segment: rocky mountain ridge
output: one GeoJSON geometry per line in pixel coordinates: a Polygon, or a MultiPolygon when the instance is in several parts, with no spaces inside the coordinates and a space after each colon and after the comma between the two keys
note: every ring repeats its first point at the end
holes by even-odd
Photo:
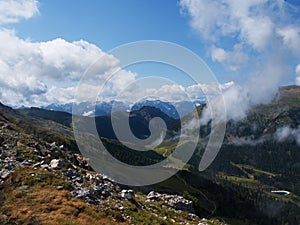
{"type": "MultiPolygon", "coordinates": [[[[84,202],[80,207],[97,212],[102,212],[98,219],[111,220],[112,223],[135,224],[142,224],[143,218],[161,224],[223,224],[219,221],[214,219],[210,220],[202,219],[195,215],[192,201],[188,200],[181,196],[175,195],[163,195],[152,192],[147,196],[141,193],[135,193],[129,190],[123,189],[105,175],[93,172],[86,159],[79,154],[67,143],[61,143],[59,138],[55,143],[55,137],[50,138],[53,142],[40,137],[35,134],[33,124],[30,131],[21,125],[27,121],[33,119],[22,115],[7,107],[1,105],[0,136],[0,195],[1,203],[0,224],[67,224],[67,219],[59,210],[63,210],[63,202],[59,202],[50,209],[45,209],[43,202],[48,200],[46,196],[39,200],[40,209],[49,210],[49,220],[40,216],[44,214],[32,206],[26,202],[28,196],[38,198],[33,194],[46,189],[57,196],[64,193],[72,204],[80,204],[74,198],[84,202]],[[10,201],[18,201],[20,198],[22,202],[17,207],[25,208],[19,212],[10,201]],[[57,213],[59,217],[51,222],[51,214],[57,213]],[[6,196],[14,196],[15,200],[6,196]]],[[[84,212],[78,214],[69,212],[68,219],[75,222],[71,224],[89,224],[86,219],[78,223],[78,217],[85,216],[84,212]]]]}

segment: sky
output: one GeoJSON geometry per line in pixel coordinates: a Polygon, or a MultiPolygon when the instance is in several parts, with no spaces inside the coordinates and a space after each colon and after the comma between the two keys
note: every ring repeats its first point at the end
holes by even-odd
{"type": "MultiPolygon", "coordinates": [[[[120,45],[132,42],[146,40],[161,40],[176,43],[192,51],[204,60],[215,75],[223,92],[226,103],[232,110],[227,112],[233,119],[242,117],[252,105],[270,102],[280,85],[300,84],[300,2],[296,0],[222,0],[172,0],[168,1],[154,0],[149,1],[133,0],[122,1],[116,0],[79,0],[75,1],[59,0],[0,0],[0,101],[11,106],[39,106],[55,103],[63,104],[73,101],[76,87],[86,69],[96,60],[102,57],[101,69],[104,78],[112,70],[118,68],[118,59],[109,54],[110,50],[120,45]],[[235,110],[234,105],[239,105],[239,109],[235,110]]],[[[154,93],[159,96],[178,96],[180,92],[188,93],[195,99],[201,96],[201,90],[209,88],[206,84],[195,83],[180,71],[170,67],[145,64],[122,69],[119,75],[109,83],[109,90],[103,93],[102,99],[109,101],[128,84],[134,82],[140,78],[152,75],[160,75],[172,80],[179,85],[159,87],[154,93]]],[[[97,91],[97,86],[89,86],[88,90],[97,91]]]]}

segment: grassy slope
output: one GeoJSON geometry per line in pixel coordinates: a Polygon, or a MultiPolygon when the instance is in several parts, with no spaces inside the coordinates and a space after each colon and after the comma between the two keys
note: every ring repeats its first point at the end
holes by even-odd
{"type": "MultiPolygon", "coordinates": [[[[200,222],[192,221],[187,212],[178,212],[161,202],[147,203],[145,194],[137,194],[136,200],[147,208],[144,210],[138,209],[136,203],[125,200],[117,196],[111,197],[97,206],[91,206],[80,200],[72,197],[69,191],[73,188],[61,175],[61,171],[49,172],[40,169],[36,170],[32,167],[25,167],[16,171],[8,177],[4,183],[0,185],[0,224],[6,225],[21,224],[19,225],[32,224],[67,225],[104,224],[177,224],[179,222],[193,224],[197,224],[200,222]],[[123,221],[120,211],[120,207],[122,207],[129,219],[123,221]],[[63,187],[58,189],[58,185],[63,187]]],[[[52,122],[50,124],[60,128],[55,131],[46,128],[49,122],[21,114],[7,107],[1,106],[0,111],[0,125],[7,127],[2,129],[1,136],[5,142],[13,142],[12,151],[17,150],[19,157],[23,160],[31,159],[35,162],[40,161],[32,153],[33,149],[30,145],[37,144],[41,147],[47,142],[51,142],[55,141],[60,144],[64,143],[69,150],[74,151],[74,140],[70,136],[57,132],[66,128],[52,122]],[[40,123],[43,127],[36,126],[40,123]]],[[[213,219],[208,221],[209,224],[223,224],[213,219]]],[[[108,144],[113,148],[118,144],[108,140],[108,144]]]]}

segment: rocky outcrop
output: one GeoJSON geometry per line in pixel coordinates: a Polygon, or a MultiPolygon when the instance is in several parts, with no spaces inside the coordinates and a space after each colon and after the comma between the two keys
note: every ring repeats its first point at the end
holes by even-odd
{"type": "MultiPolygon", "coordinates": [[[[53,174],[60,179],[66,180],[68,182],[53,187],[59,191],[68,190],[72,196],[85,201],[88,204],[97,206],[98,209],[108,212],[114,211],[119,221],[126,221],[131,224],[136,224],[133,219],[133,215],[127,212],[133,211],[136,212],[140,211],[165,221],[180,224],[198,224],[199,218],[194,214],[187,215],[182,212],[175,210],[194,212],[192,202],[177,195],[169,195],[150,192],[147,197],[147,201],[154,201],[148,206],[145,204],[146,196],[141,194],[136,194],[133,190],[127,189],[121,190],[119,186],[112,180],[106,176],[92,171],[88,163],[88,159],[72,152],[58,142],[47,142],[30,135],[20,132],[16,126],[2,126],[0,120],[0,185],[9,180],[10,174],[23,168],[25,169],[38,170],[41,172],[45,170],[53,174]],[[164,208],[160,208],[160,199],[169,205],[164,208]],[[165,210],[163,215],[161,215],[161,210],[165,210]],[[166,212],[172,212],[167,216],[166,212]],[[173,219],[171,215],[177,215],[173,219]]],[[[35,177],[35,172],[30,175],[35,177]]]]}
{"type": "Polygon", "coordinates": [[[193,202],[184,198],[184,197],[177,195],[162,194],[152,191],[147,195],[147,201],[156,201],[160,200],[174,207],[175,209],[185,211],[192,213],[195,213],[195,210],[193,206],[193,202]]]}
{"type": "Polygon", "coordinates": [[[70,183],[74,186],[74,190],[71,192],[73,196],[84,200],[91,204],[98,204],[100,201],[105,199],[110,196],[115,195],[120,191],[120,188],[110,180],[104,179],[104,176],[100,174],[96,173],[88,173],[84,175],[80,175],[76,170],[68,169],[65,175],[70,183]]]}

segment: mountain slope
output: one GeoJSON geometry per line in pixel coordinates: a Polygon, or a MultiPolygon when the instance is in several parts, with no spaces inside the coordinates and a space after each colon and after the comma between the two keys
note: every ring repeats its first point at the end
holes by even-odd
{"type": "MultiPolygon", "coordinates": [[[[161,199],[154,198],[138,192],[131,198],[121,193],[126,192],[133,193],[126,190],[121,191],[120,187],[111,180],[103,175],[92,171],[88,164],[87,159],[76,153],[76,148],[69,143],[75,140],[64,134],[64,129],[69,129],[51,121],[50,126],[56,126],[62,128],[55,131],[46,128],[50,121],[22,114],[8,107],[0,105],[0,224],[6,225],[17,224],[49,224],[53,225],[70,224],[166,224],[199,224],[201,220],[194,214],[189,214],[188,210],[193,210],[192,202],[177,195],[162,195],[153,193],[161,199]],[[36,125],[42,124],[43,128],[36,125]]],[[[113,152],[118,152],[117,145],[114,141],[106,140],[113,152]]],[[[215,219],[211,219],[204,222],[218,225],[225,224],[215,219]]],[[[148,156],[150,160],[156,157],[148,156]]],[[[142,159],[134,158],[137,162],[142,159]]],[[[124,154],[121,158],[126,159],[124,154]]],[[[119,150],[125,152],[124,148],[119,150]]]]}
{"type": "MultiPolygon", "coordinates": [[[[198,215],[205,216],[216,215],[222,217],[231,224],[287,224],[298,225],[300,221],[300,176],[300,168],[299,164],[300,158],[300,153],[297,141],[300,113],[300,88],[296,86],[281,88],[277,98],[269,104],[254,107],[245,119],[240,121],[228,121],[226,133],[223,145],[215,161],[205,172],[199,173],[197,169],[205,146],[210,129],[210,125],[201,127],[200,142],[197,150],[185,170],[180,172],[166,181],[153,186],[139,188],[144,192],[149,191],[149,188],[165,192],[174,192],[182,194],[184,190],[189,192],[187,196],[192,196],[197,206],[198,215]],[[272,192],[277,190],[285,190],[291,193],[286,196],[281,196],[272,192]]],[[[167,152],[171,152],[176,146],[176,138],[172,138],[180,129],[180,120],[169,120],[159,110],[146,107],[131,113],[131,125],[140,139],[149,136],[148,123],[150,119],[156,116],[165,117],[169,130],[169,139],[160,145],[156,154],[146,156],[154,160],[146,161],[134,151],[125,148],[116,140],[102,138],[109,146],[111,153],[118,152],[115,157],[130,164],[140,161],[142,165],[163,160],[167,152]],[[126,153],[130,151],[130,158],[126,153]],[[141,158],[133,158],[137,156],[141,158]]],[[[110,126],[110,115],[95,119],[99,130],[110,126]]],[[[187,120],[197,113],[201,116],[203,105],[181,120],[187,120]]],[[[111,138],[115,138],[112,128],[103,131],[102,135],[111,138]]],[[[125,112],[118,112],[113,115],[120,121],[124,118],[125,112]]]]}

